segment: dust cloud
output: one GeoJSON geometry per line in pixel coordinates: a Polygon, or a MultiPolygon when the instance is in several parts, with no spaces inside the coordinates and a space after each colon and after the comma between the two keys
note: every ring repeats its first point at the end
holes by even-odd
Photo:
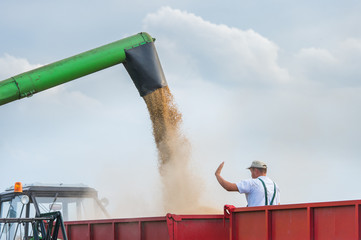
{"type": "Polygon", "coordinates": [[[158,150],[158,163],[162,184],[163,203],[164,211],[177,214],[204,213],[215,213],[218,211],[209,207],[204,207],[200,201],[202,193],[202,180],[192,171],[190,163],[191,161],[191,145],[188,139],[181,131],[182,119],[182,115],[178,110],[168,86],[165,86],[143,97],[146,103],[150,116],[152,122],[154,139],[158,150]]]}

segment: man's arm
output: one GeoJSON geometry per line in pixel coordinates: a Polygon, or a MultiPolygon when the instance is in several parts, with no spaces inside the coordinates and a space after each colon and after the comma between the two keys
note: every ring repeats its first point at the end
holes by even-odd
{"type": "Polygon", "coordinates": [[[215,173],[215,175],[219,183],[225,190],[230,191],[238,191],[238,188],[236,184],[234,183],[229,182],[226,180],[220,175],[223,167],[224,166],[224,162],[222,162],[217,169],[215,173]]]}

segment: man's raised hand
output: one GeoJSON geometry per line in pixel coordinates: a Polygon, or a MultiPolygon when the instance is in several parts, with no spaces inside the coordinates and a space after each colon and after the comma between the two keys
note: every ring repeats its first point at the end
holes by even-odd
{"type": "Polygon", "coordinates": [[[216,177],[218,174],[219,176],[221,172],[224,165],[224,162],[222,162],[218,167],[215,173],[216,177]]]}

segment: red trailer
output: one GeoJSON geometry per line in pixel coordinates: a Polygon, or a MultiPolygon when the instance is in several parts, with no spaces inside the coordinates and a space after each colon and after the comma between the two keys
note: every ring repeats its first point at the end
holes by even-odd
{"type": "Polygon", "coordinates": [[[342,239],[347,240],[360,239],[360,216],[359,211],[361,200],[330,202],[271,206],[235,208],[231,206],[226,206],[224,215],[179,215],[169,214],[163,217],[119,219],[65,222],[67,234],[70,240],[98,240],[102,239],[113,240],[207,240],[296,240],[331,240],[342,239]]]}
{"type": "Polygon", "coordinates": [[[224,215],[180,215],[168,214],[164,217],[135,218],[123,219],[110,219],[102,220],[80,221],[65,222],[68,239],[73,240],[131,240],[182,240],[197,239],[218,240],[227,239],[229,235],[229,220],[224,218],[224,215]]]}

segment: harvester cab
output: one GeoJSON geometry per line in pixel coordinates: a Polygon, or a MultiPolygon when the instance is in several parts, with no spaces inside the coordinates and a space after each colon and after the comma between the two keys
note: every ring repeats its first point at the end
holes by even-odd
{"type": "Polygon", "coordinates": [[[93,188],[88,187],[82,184],[67,185],[63,184],[38,184],[23,185],[21,192],[16,185],[9,188],[4,192],[0,193],[0,217],[2,218],[11,217],[18,218],[22,217],[27,218],[39,216],[41,214],[58,211],[61,212],[64,221],[73,221],[91,219],[108,218],[109,216],[105,208],[106,200],[99,200],[97,191],[93,188]]]}
{"type": "Polygon", "coordinates": [[[105,208],[106,200],[99,200],[97,191],[93,188],[88,187],[82,184],[73,185],[57,184],[33,184],[21,186],[21,183],[17,183],[0,194],[0,220],[0,240],[5,239],[18,239],[13,237],[22,235],[31,236],[35,236],[34,232],[39,230],[40,233],[43,229],[44,233],[39,235],[46,235],[47,226],[43,224],[46,220],[48,223],[52,221],[58,222],[58,232],[63,225],[63,221],[73,221],[91,219],[110,218],[105,208]]]}

